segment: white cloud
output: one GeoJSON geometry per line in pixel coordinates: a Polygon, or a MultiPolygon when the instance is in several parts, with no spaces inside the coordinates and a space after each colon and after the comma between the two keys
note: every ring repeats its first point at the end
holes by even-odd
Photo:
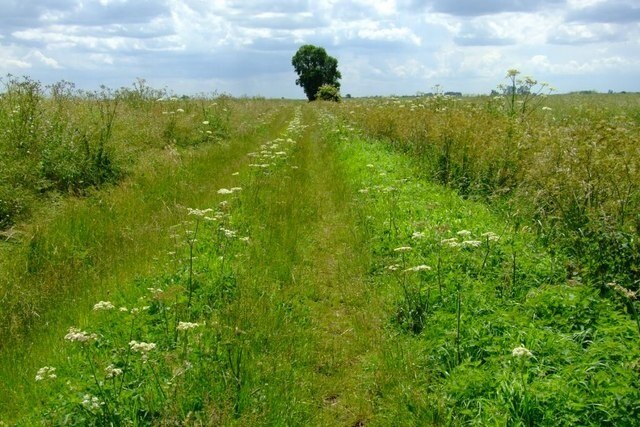
{"type": "Polygon", "coordinates": [[[612,82],[628,85],[627,90],[638,90],[638,80],[630,75],[640,71],[636,58],[640,58],[640,23],[635,19],[639,8],[633,0],[501,0],[483,2],[476,0],[447,1],[443,0],[328,0],[321,2],[302,0],[90,0],[48,0],[44,2],[11,2],[0,17],[0,71],[8,72],[25,69],[47,83],[62,79],[74,79],[79,87],[94,88],[105,82],[126,87],[138,76],[179,91],[196,89],[198,83],[238,94],[267,94],[271,96],[303,96],[302,90],[294,84],[295,76],[290,64],[291,57],[302,43],[324,46],[329,54],[338,58],[344,92],[359,95],[426,91],[438,82],[446,89],[485,93],[501,82],[507,68],[516,67],[541,79],[606,90],[612,82]],[[619,78],[619,68],[626,70],[625,78],[619,78]]]}

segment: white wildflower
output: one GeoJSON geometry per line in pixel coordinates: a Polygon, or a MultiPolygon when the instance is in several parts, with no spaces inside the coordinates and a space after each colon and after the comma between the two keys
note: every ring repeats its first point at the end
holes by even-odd
{"type": "Polygon", "coordinates": [[[230,190],[233,192],[241,191],[243,189],[240,187],[232,187],[230,190]]]}
{"type": "Polygon", "coordinates": [[[448,239],[442,239],[440,243],[445,246],[454,247],[458,247],[459,245],[459,244],[456,238],[450,238],[448,239]]]}
{"type": "Polygon", "coordinates": [[[426,233],[417,231],[413,233],[412,236],[413,239],[421,239],[425,237],[425,234],[426,233]]]}
{"type": "Polygon", "coordinates": [[[97,334],[90,334],[84,331],[82,331],[74,327],[70,327],[67,334],[65,335],[64,339],[71,341],[81,342],[85,342],[97,339],[97,334]]]}
{"type": "Polygon", "coordinates": [[[387,269],[391,271],[396,271],[402,267],[398,264],[388,265],[387,269]]]}
{"type": "Polygon", "coordinates": [[[122,368],[117,368],[112,365],[110,365],[105,368],[105,378],[109,379],[114,378],[122,374],[123,372],[122,368]]]}
{"type": "Polygon", "coordinates": [[[35,381],[41,381],[45,379],[53,379],[57,378],[57,375],[55,374],[56,368],[47,366],[44,366],[38,370],[36,375],[35,377],[35,381]]]}
{"type": "Polygon", "coordinates": [[[533,356],[533,354],[526,348],[522,345],[513,349],[512,354],[513,357],[517,357],[519,358],[526,357],[528,358],[533,356]]]}
{"type": "Polygon", "coordinates": [[[404,253],[407,252],[409,252],[413,249],[409,246],[402,246],[404,247],[399,247],[394,249],[394,252],[404,253]]]}
{"type": "Polygon", "coordinates": [[[203,210],[201,209],[186,208],[188,209],[188,215],[200,216],[201,217],[210,212],[214,210],[210,208],[208,208],[203,210]]]}
{"type": "Polygon", "coordinates": [[[403,271],[408,272],[412,272],[427,271],[431,270],[431,267],[426,265],[419,265],[414,267],[408,268],[405,270],[403,271]]]}
{"type": "Polygon", "coordinates": [[[464,241],[460,244],[464,247],[478,247],[482,245],[482,243],[481,241],[473,240],[466,240],[468,241],[464,241]]]}
{"type": "Polygon", "coordinates": [[[93,409],[95,410],[100,408],[100,407],[103,403],[98,398],[98,397],[90,395],[91,394],[85,394],[83,398],[82,405],[89,409],[93,409]]]}
{"type": "Polygon", "coordinates": [[[486,232],[482,234],[482,237],[484,237],[489,241],[497,241],[499,240],[499,236],[493,232],[486,232]]]}
{"type": "Polygon", "coordinates": [[[140,342],[133,340],[129,342],[129,345],[132,351],[135,352],[144,354],[149,352],[156,348],[156,344],[154,343],[140,342]]]}
{"type": "Polygon", "coordinates": [[[115,308],[115,307],[111,302],[107,301],[100,301],[94,305],[93,308],[94,311],[105,310],[110,310],[115,308]]]}
{"type": "Polygon", "coordinates": [[[119,308],[119,311],[122,312],[127,312],[129,311],[127,307],[122,306],[122,307],[119,308]]]}
{"type": "Polygon", "coordinates": [[[202,124],[205,125],[209,125],[209,121],[203,121],[202,124]]]}
{"type": "Polygon", "coordinates": [[[177,330],[181,331],[185,331],[187,330],[196,328],[200,326],[201,325],[197,323],[187,322],[179,322],[176,328],[177,330]]]}
{"type": "Polygon", "coordinates": [[[229,195],[227,194],[231,194],[234,192],[231,190],[226,188],[222,188],[217,191],[218,194],[229,195]]]}
{"type": "Polygon", "coordinates": [[[185,110],[181,108],[177,108],[179,109],[176,109],[176,112],[180,113],[184,113],[185,110]]]}
{"type": "Polygon", "coordinates": [[[462,237],[469,237],[472,233],[468,230],[461,230],[456,233],[456,234],[462,237]]]}

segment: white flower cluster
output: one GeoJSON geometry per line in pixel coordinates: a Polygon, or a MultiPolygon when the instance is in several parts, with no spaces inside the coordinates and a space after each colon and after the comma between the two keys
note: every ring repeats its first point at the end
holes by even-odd
{"type": "Polygon", "coordinates": [[[53,379],[57,378],[57,375],[55,374],[56,368],[47,366],[44,366],[38,370],[36,375],[35,377],[35,381],[41,381],[45,379],[53,379]]]}
{"type": "Polygon", "coordinates": [[[129,342],[129,345],[132,351],[144,354],[149,352],[156,348],[156,344],[154,343],[139,342],[134,340],[133,340],[129,342]]]}
{"type": "Polygon", "coordinates": [[[110,365],[105,368],[105,378],[109,379],[114,378],[122,374],[123,372],[122,368],[117,368],[112,365],[110,365]]]}
{"type": "Polygon", "coordinates": [[[200,324],[199,323],[185,322],[179,322],[176,328],[176,329],[180,331],[184,331],[196,328],[200,326],[200,324]]]}
{"type": "Polygon", "coordinates": [[[97,339],[97,335],[94,333],[90,334],[84,331],[82,331],[74,327],[70,327],[67,333],[64,338],[66,340],[84,343],[89,341],[97,339]]]}
{"type": "Polygon", "coordinates": [[[419,265],[417,266],[405,269],[404,271],[407,272],[412,272],[427,271],[431,270],[431,267],[426,265],[419,265]]]}
{"type": "Polygon", "coordinates": [[[100,401],[97,396],[93,396],[89,394],[85,394],[83,398],[82,404],[85,408],[90,409],[96,410],[100,408],[100,406],[104,405],[104,402],[100,402],[100,401]]]}
{"type": "Polygon", "coordinates": [[[529,358],[533,356],[533,355],[530,350],[521,345],[513,349],[512,354],[513,357],[522,358],[524,357],[529,358]]]}
{"type": "Polygon", "coordinates": [[[404,247],[399,247],[394,249],[394,252],[405,253],[405,252],[409,252],[413,249],[411,247],[407,246],[402,246],[404,247]]]}
{"type": "Polygon", "coordinates": [[[94,305],[93,308],[94,311],[106,310],[110,310],[115,308],[115,306],[109,301],[100,301],[94,305]]]}

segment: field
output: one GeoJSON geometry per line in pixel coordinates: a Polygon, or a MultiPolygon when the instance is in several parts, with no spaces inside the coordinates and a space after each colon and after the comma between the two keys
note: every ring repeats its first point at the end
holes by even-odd
{"type": "Polygon", "coordinates": [[[131,89],[85,93],[63,83],[47,88],[29,79],[6,80],[0,108],[0,425],[640,425],[640,304],[640,98],[637,94],[525,96],[344,99],[341,103],[233,98],[215,94],[193,98],[173,97],[139,82],[131,89]]]}

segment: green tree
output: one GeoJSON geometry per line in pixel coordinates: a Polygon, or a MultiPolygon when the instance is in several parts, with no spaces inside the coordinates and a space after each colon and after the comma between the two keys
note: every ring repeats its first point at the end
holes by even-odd
{"type": "Polygon", "coordinates": [[[308,99],[311,101],[315,100],[319,89],[323,85],[327,84],[339,89],[340,85],[338,81],[341,77],[341,75],[337,68],[337,59],[328,55],[324,48],[311,45],[303,45],[298,50],[291,60],[298,77],[296,84],[302,87],[308,99]]]}

